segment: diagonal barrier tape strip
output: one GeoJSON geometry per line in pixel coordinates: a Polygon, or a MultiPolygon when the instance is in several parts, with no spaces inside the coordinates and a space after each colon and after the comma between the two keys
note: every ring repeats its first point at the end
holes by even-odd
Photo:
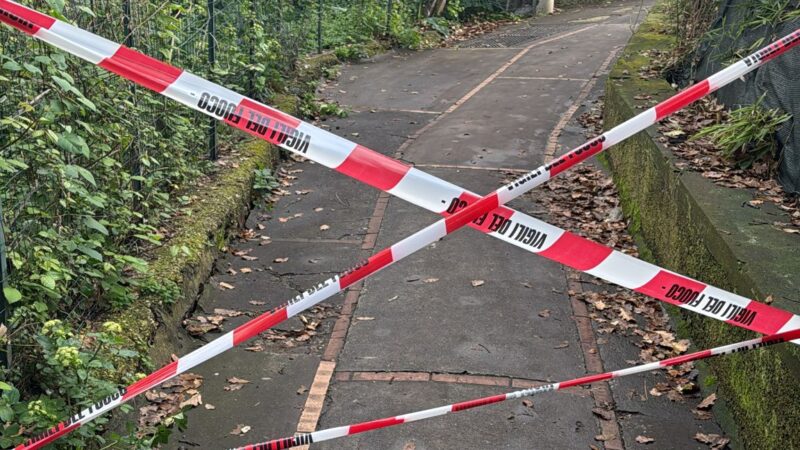
{"type": "MultiPolygon", "coordinates": [[[[300,296],[283,308],[255,319],[120,392],[119,398],[87,417],[80,413],[64,423],[27,442],[36,449],[44,439],[50,440],[73,429],[77,420],[83,423],[151,387],[230,348],[311,305],[311,299],[322,293],[330,296],[352,283],[423,247],[480,216],[484,218],[500,204],[526,192],[550,177],[612,145],[604,141],[613,137],[618,142],[651,124],[646,122],[647,112],[630,120],[573,152],[486,197],[482,198],[465,209],[415,234],[392,247],[377,254],[360,266],[300,296]]],[[[118,45],[112,55],[100,59],[100,65],[132,79],[150,74],[150,78],[144,82],[150,88],[189,105],[186,96],[199,97],[196,90],[187,89],[187,86],[216,89],[218,93],[238,95],[237,102],[229,101],[231,96],[221,98],[209,92],[202,93],[195,109],[220,117],[230,124],[284,147],[300,153],[309,152],[311,134],[316,134],[328,139],[332,153],[326,155],[329,168],[335,162],[343,163],[356,148],[355,144],[313,127],[287,115],[190,74],[118,45]],[[335,144],[347,143],[337,148],[335,144]]],[[[7,0],[0,0],[0,20],[54,44],[60,41],[48,35],[49,30],[39,25],[42,15],[7,0]],[[18,14],[31,11],[30,21],[18,14]],[[10,12],[2,8],[6,5],[13,5],[15,9],[10,12]]],[[[747,58],[730,79],[735,79],[797,44],[800,33],[795,33],[747,58]]],[[[356,167],[366,161],[376,164],[391,160],[400,183],[413,171],[389,158],[360,147],[353,161],[356,167]]],[[[581,241],[596,247],[603,247],[557,229],[562,234],[551,246],[558,245],[565,236],[571,236],[566,242],[571,249],[581,241]]],[[[738,324],[750,328],[757,314],[740,306],[750,315],[737,314],[732,320],[747,317],[738,324]]],[[[761,313],[770,313],[774,310],[789,315],[784,322],[781,316],[772,322],[786,324],[792,314],[760,304],[761,313]]],[[[673,111],[676,104],[673,100],[661,113],[656,106],[652,111],[659,118],[673,111]]],[[[64,28],[91,36],[88,32],[54,21],[50,29],[64,28]]],[[[687,95],[683,92],[677,96],[690,103],[705,94],[687,95]]],[[[661,270],[656,278],[665,273],[667,279],[685,279],[675,274],[661,270]]],[[[108,54],[113,47],[104,39],[97,37],[108,54]]],[[[552,258],[570,260],[563,253],[555,252],[552,258]]],[[[526,244],[534,239],[529,231],[525,237],[526,244]]],[[[87,60],[99,53],[89,50],[87,60]]],[[[719,312],[713,307],[706,316],[719,312]]],[[[714,76],[725,75],[729,68],[714,76]]],[[[605,256],[614,255],[609,248],[605,256]]]]}
{"type": "Polygon", "coordinates": [[[634,366],[624,369],[597,374],[492,396],[478,398],[457,403],[414,412],[401,415],[327,429],[240,447],[232,450],[281,450],[308,444],[322,442],[369,431],[432,418],[505,401],[569,388],[606,380],[663,369],[685,363],[733,353],[742,352],[800,339],[800,329],[762,337],[670,358],[655,362],[634,366]]]}

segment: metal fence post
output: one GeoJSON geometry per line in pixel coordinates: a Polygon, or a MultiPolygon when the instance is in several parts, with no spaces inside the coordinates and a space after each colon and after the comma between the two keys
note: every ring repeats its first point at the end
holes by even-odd
{"type": "MultiPolygon", "coordinates": [[[[7,259],[4,232],[4,225],[2,205],[2,201],[0,199],[0,326],[8,324],[9,310],[9,306],[3,289],[7,286],[7,259]]],[[[0,364],[7,369],[10,368],[11,360],[11,347],[10,342],[5,345],[0,345],[0,364]]],[[[8,334],[8,329],[5,333],[8,334]]]]}
{"type": "MultiPolygon", "coordinates": [[[[123,29],[125,34],[125,38],[124,42],[126,46],[131,48],[135,46],[135,41],[131,27],[131,4],[130,0],[125,0],[123,4],[123,29]]],[[[140,156],[138,144],[138,130],[134,130],[133,140],[131,145],[130,160],[130,168],[132,176],[141,176],[141,171],[140,156]]],[[[140,192],[142,188],[141,180],[132,180],[132,189],[136,192],[140,192]]],[[[136,86],[131,83],[130,91],[132,95],[132,101],[135,105],[136,95],[136,86]]],[[[134,202],[134,206],[138,205],[138,201],[135,197],[134,202]]]]}
{"type": "Polygon", "coordinates": [[[318,54],[322,54],[322,31],[323,9],[323,0],[318,0],[317,27],[317,50],[318,54]]]}
{"type": "Polygon", "coordinates": [[[384,33],[387,37],[390,33],[390,30],[391,18],[393,6],[393,0],[387,0],[386,20],[385,29],[385,33],[384,33]]]}
{"type": "MultiPolygon", "coordinates": [[[[208,0],[208,48],[208,60],[210,77],[213,82],[213,71],[215,67],[216,58],[215,43],[215,7],[214,0],[208,0]]],[[[214,118],[210,118],[208,146],[209,148],[209,159],[214,160],[218,159],[217,148],[217,122],[214,118]]]]}

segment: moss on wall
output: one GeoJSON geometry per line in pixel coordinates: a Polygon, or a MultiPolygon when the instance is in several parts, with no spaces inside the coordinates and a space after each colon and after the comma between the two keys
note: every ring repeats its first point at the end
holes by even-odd
{"type": "MultiPolygon", "coordinates": [[[[789,247],[781,250],[785,238],[747,227],[747,236],[741,232],[748,224],[743,224],[742,198],[749,198],[750,193],[717,187],[694,173],[683,173],[675,168],[671,154],[656,142],[654,129],[650,129],[627,140],[605,154],[603,160],[611,170],[622,199],[623,209],[631,221],[631,230],[642,247],[644,257],[662,266],[747,296],[764,299],[768,293],[797,291],[790,280],[781,274],[791,274],[799,266],[789,247]],[[755,238],[761,246],[771,250],[768,261],[763,255],[746,255],[736,242],[755,238]]],[[[792,413],[800,402],[800,353],[797,346],[783,346],[710,360],[708,366],[727,409],[723,414],[723,425],[747,448],[800,448],[800,415],[792,413]]],[[[640,68],[650,64],[646,50],[670,48],[672,38],[658,33],[668,21],[656,7],[634,36],[610,74],[607,84],[604,120],[607,129],[641,112],[640,103],[634,96],[645,94],[661,99],[675,92],[665,80],[643,79],[638,76],[640,68]]],[[[699,349],[738,341],[754,336],[750,332],[692,313],[670,308],[681,333],[689,335],[699,349]]],[[[786,309],[799,309],[790,302],[778,299],[774,305],[786,309]]]]}

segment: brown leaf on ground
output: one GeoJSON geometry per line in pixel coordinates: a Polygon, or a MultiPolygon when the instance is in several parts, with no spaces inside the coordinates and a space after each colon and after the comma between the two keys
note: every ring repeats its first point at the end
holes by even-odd
{"type": "Polygon", "coordinates": [[[715,393],[712,393],[703,400],[697,407],[698,410],[707,410],[711,408],[715,403],[717,396],[715,393]]]}
{"type": "Polygon", "coordinates": [[[305,385],[301,385],[296,392],[298,394],[296,395],[301,395],[305,393],[308,389],[305,385]]]}
{"type": "Polygon", "coordinates": [[[641,435],[637,435],[635,439],[637,443],[644,444],[648,444],[656,441],[655,440],[655,439],[641,435]]]}
{"type": "Polygon", "coordinates": [[[235,384],[249,384],[250,382],[249,380],[241,379],[237,377],[229,377],[227,380],[228,383],[235,384]]]}
{"type": "Polygon", "coordinates": [[[538,312],[538,316],[542,317],[543,318],[549,318],[551,314],[551,310],[547,309],[545,309],[543,310],[538,312]]]}
{"type": "Polygon", "coordinates": [[[228,283],[224,282],[220,282],[219,285],[221,288],[231,290],[235,288],[234,286],[228,283]]]}
{"type": "Polygon", "coordinates": [[[314,212],[320,212],[324,210],[324,208],[320,207],[316,208],[315,207],[314,212]]]}
{"type": "Polygon", "coordinates": [[[238,424],[236,428],[229,433],[229,434],[234,435],[243,435],[250,431],[252,427],[247,425],[239,424],[238,424]]]}
{"type": "Polygon", "coordinates": [[[604,420],[612,420],[614,419],[614,415],[613,411],[603,408],[596,407],[598,408],[592,408],[592,413],[596,415],[604,420]]]}
{"type": "Polygon", "coordinates": [[[555,349],[561,349],[569,347],[570,344],[569,341],[563,341],[562,343],[553,347],[555,349]]]}
{"type": "Polygon", "coordinates": [[[528,399],[525,399],[521,401],[523,405],[528,408],[533,408],[533,404],[532,400],[528,399]]]}
{"type": "Polygon", "coordinates": [[[184,321],[185,328],[189,334],[196,337],[201,336],[209,332],[219,330],[220,328],[218,324],[210,323],[204,323],[193,321],[184,321]]]}
{"type": "Polygon", "coordinates": [[[252,269],[247,267],[244,267],[240,269],[240,272],[244,274],[251,273],[252,271],[252,269]]]}
{"type": "Polygon", "coordinates": [[[204,406],[204,408],[208,410],[213,410],[217,408],[214,405],[207,403],[204,406]]]}
{"type": "Polygon", "coordinates": [[[219,308],[215,308],[214,311],[215,314],[227,317],[237,317],[243,315],[244,313],[240,311],[225,309],[219,308]]]}
{"type": "Polygon", "coordinates": [[[326,231],[330,229],[330,226],[326,224],[324,224],[319,227],[319,229],[322,231],[326,231]]]}
{"type": "Polygon", "coordinates": [[[485,284],[485,281],[483,280],[473,280],[472,279],[471,284],[473,287],[477,287],[481,286],[485,284]]]}
{"type": "Polygon", "coordinates": [[[273,261],[273,262],[278,263],[284,263],[288,261],[290,259],[287,257],[283,257],[285,258],[275,258],[273,261]]]}
{"type": "Polygon", "coordinates": [[[428,283],[428,284],[437,282],[440,279],[436,278],[428,278],[424,280],[423,279],[423,283],[428,283]]]}
{"type": "Polygon", "coordinates": [[[266,304],[266,302],[262,301],[251,300],[251,301],[247,302],[249,303],[256,306],[261,306],[266,304]]]}
{"type": "Polygon", "coordinates": [[[702,443],[709,445],[712,449],[716,450],[720,450],[726,448],[731,439],[715,434],[698,433],[695,434],[694,439],[702,443]]]}

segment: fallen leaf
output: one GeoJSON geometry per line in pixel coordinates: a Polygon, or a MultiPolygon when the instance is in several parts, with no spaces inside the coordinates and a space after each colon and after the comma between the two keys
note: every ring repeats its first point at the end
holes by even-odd
{"type": "Polygon", "coordinates": [[[248,261],[255,261],[259,259],[258,257],[248,255],[245,255],[241,256],[242,259],[248,261]]]}
{"type": "Polygon", "coordinates": [[[215,308],[214,310],[214,314],[215,314],[228,317],[237,317],[243,315],[244,313],[240,311],[224,309],[220,308],[215,308]]]}
{"type": "Polygon", "coordinates": [[[207,403],[204,406],[204,408],[208,410],[213,410],[217,408],[214,405],[207,403]]]}
{"type": "Polygon", "coordinates": [[[708,410],[714,405],[717,398],[716,394],[712,393],[703,400],[697,407],[697,409],[702,410],[708,410]]]}
{"type": "Polygon", "coordinates": [[[481,286],[486,283],[485,282],[484,280],[473,280],[472,279],[471,284],[473,287],[477,287],[481,286]]]}
{"type": "Polygon", "coordinates": [[[297,395],[301,395],[307,391],[308,389],[306,386],[302,385],[301,385],[299,389],[296,391],[297,395]]]}
{"type": "Polygon", "coordinates": [[[533,406],[533,402],[529,399],[524,399],[523,401],[522,399],[522,403],[525,407],[529,408],[532,408],[533,406]]]}
{"type": "Polygon", "coordinates": [[[251,273],[253,269],[245,267],[240,269],[240,272],[244,274],[251,273]]]}
{"type": "Polygon", "coordinates": [[[593,306],[597,309],[601,311],[606,309],[607,307],[607,305],[602,301],[597,301],[593,303],[593,306]]]}
{"type": "Polygon", "coordinates": [[[258,301],[252,300],[247,303],[249,303],[253,305],[258,306],[264,305],[267,303],[263,301],[258,301]]]}
{"type": "Polygon", "coordinates": [[[251,427],[251,426],[244,425],[242,424],[238,424],[236,428],[229,433],[229,434],[234,435],[243,435],[250,431],[251,427]]]}
{"type": "Polygon", "coordinates": [[[569,347],[569,345],[570,345],[568,341],[563,341],[562,343],[558,345],[553,347],[555,349],[560,349],[569,347]]]}
{"type": "Polygon", "coordinates": [[[330,229],[330,226],[326,224],[324,224],[319,227],[319,229],[322,231],[326,231],[330,229]]]}
{"type": "Polygon", "coordinates": [[[316,208],[313,210],[316,212],[320,212],[324,210],[324,208],[320,207],[316,208]]]}
{"type": "Polygon", "coordinates": [[[648,444],[656,441],[655,440],[655,439],[648,437],[640,435],[637,435],[635,439],[637,443],[644,444],[648,444]]]}
{"type": "Polygon", "coordinates": [[[288,261],[290,259],[287,257],[283,258],[275,258],[273,261],[273,262],[278,263],[283,263],[288,261]]]}
{"type": "Polygon", "coordinates": [[[281,217],[277,219],[280,221],[278,222],[285,223],[292,219],[290,218],[281,217]]]}
{"type": "Polygon", "coordinates": [[[424,280],[423,279],[423,283],[434,283],[440,280],[437,278],[428,278],[424,280]]]}
{"type": "Polygon", "coordinates": [[[363,316],[356,317],[356,320],[363,321],[370,321],[375,319],[374,317],[364,316],[363,316]]]}
{"type": "Polygon", "coordinates": [[[724,449],[730,441],[730,439],[716,434],[707,434],[699,432],[695,434],[694,439],[700,442],[711,446],[714,450],[720,449],[724,449]]]}
{"type": "Polygon", "coordinates": [[[235,377],[229,377],[227,380],[228,383],[235,384],[248,384],[251,382],[248,380],[242,379],[235,377]]]}
{"type": "Polygon", "coordinates": [[[195,393],[197,394],[192,395],[189,399],[184,401],[179,404],[179,407],[182,409],[187,406],[191,406],[194,407],[199,405],[202,404],[202,399],[200,393],[195,393]]]}
{"type": "Polygon", "coordinates": [[[231,290],[235,288],[234,286],[228,283],[224,282],[220,282],[219,285],[222,288],[226,289],[231,290]]]}
{"type": "Polygon", "coordinates": [[[543,318],[547,318],[551,316],[550,315],[551,311],[548,309],[546,309],[539,312],[538,315],[543,318]]]}
{"type": "Polygon", "coordinates": [[[614,418],[614,413],[611,411],[607,409],[601,408],[593,408],[591,412],[605,420],[613,420],[614,418]]]}

